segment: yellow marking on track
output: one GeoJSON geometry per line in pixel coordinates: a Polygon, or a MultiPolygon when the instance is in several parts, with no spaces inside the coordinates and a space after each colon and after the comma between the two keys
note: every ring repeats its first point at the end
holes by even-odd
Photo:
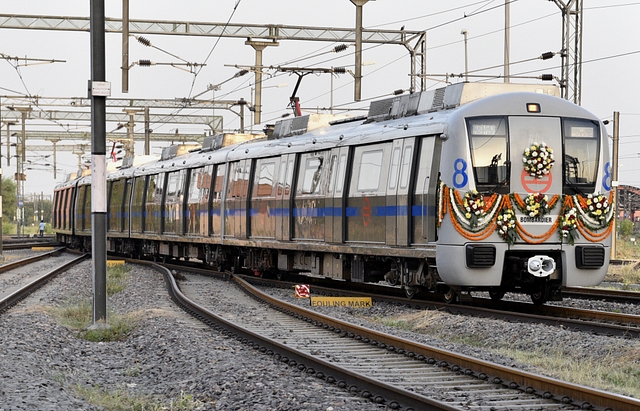
{"type": "Polygon", "coordinates": [[[112,267],[110,266],[124,265],[125,263],[125,261],[123,260],[108,260],[107,262],[107,266],[112,267]]]}
{"type": "Polygon", "coordinates": [[[333,307],[337,307],[339,306],[343,307],[360,308],[368,308],[372,307],[372,301],[371,297],[311,297],[311,306],[333,307]]]}

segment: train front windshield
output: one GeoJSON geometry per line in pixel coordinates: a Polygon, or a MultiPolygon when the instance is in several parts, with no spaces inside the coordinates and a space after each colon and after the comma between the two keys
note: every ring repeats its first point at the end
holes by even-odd
{"type": "Polygon", "coordinates": [[[467,119],[467,124],[473,171],[477,189],[485,192],[490,191],[504,193],[515,191],[545,191],[542,186],[548,183],[547,189],[554,187],[552,191],[570,194],[594,192],[599,163],[600,141],[600,133],[598,123],[590,120],[576,119],[564,119],[556,117],[506,116],[493,116],[467,119]],[[526,172],[523,163],[527,160],[526,155],[527,150],[536,145],[546,145],[553,152],[554,164],[549,169],[548,173],[533,177],[526,172]],[[541,185],[540,190],[536,189],[536,184],[541,185]]]}

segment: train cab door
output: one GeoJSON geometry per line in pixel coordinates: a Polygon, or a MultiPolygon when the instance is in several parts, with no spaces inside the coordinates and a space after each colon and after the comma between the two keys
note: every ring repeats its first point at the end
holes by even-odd
{"type": "Polygon", "coordinates": [[[278,169],[278,177],[276,195],[276,239],[283,241],[291,241],[291,204],[292,194],[291,190],[293,181],[295,161],[295,154],[288,154],[280,156],[280,163],[278,169]]]}
{"type": "Polygon", "coordinates": [[[436,240],[437,203],[438,173],[440,166],[441,144],[441,139],[437,136],[432,135],[419,138],[419,150],[417,158],[416,170],[410,174],[417,176],[413,184],[413,200],[411,206],[411,210],[412,242],[416,244],[425,244],[436,240]]]}
{"type": "Polygon", "coordinates": [[[340,147],[332,149],[330,155],[328,177],[325,206],[325,241],[332,243],[340,243],[344,242],[343,226],[344,212],[344,189],[349,149],[348,147],[340,147]]]}
{"type": "Polygon", "coordinates": [[[409,197],[411,168],[414,157],[415,138],[394,140],[391,155],[391,161],[386,192],[386,244],[390,246],[408,246],[410,242],[411,237],[409,229],[410,205],[410,195],[409,197]]]}
{"type": "Polygon", "coordinates": [[[510,116],[509,121],[509,143],[512,162],[510,179],[512,192],[524,194],[535,193],[545,194],[549,196],[562,193],[563,170],[560,165],[563,151],[562,132],[562,126],[560,118],[554,117],[526,117],[510,116]],[[529,175],[525,170],[520,159],[524,156],[525,150],[535,143],[544,143],[552,149],[557,164],[551,168],[549,173],[538,178],[529,175]]]}

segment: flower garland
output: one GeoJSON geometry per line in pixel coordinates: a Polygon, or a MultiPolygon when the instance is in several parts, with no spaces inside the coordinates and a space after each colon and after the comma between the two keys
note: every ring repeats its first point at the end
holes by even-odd
{"type": "Polygon", "coordinates": [[[484,198],[481,194],[474,190],[466,193],[462,198],[457,190],[447,190],[449,194],[448,207],[444,206],[450,210],[452,216],[457,222],[459,226],[464,226],[469,231],[476,233],[485,229],[493,220],[502,202],[503,196],[495,193],[485,202],[484,198]]]}
{"type": "Polygon", "coordinates": [[[531,146],[525,149],[523,156],[523,163],[525,171],[531,176],[535,178],[541,178],[549,173],[555,161],[552,149],[543,142],[541,143],[534,142],[531,146]]]}
{"type": "Polygon", "coordinates": [[[438,227],[443,222],[447,212],[456,231],[469,241],[483,241],[496,232],[502,240],[512,246],[520,239],[529,244],[541,244],[548,240],[556,231],[562,242],[565,238],[572,246],[580,236],[591,242],[600,242],[610,236],[614,212],[611,193],[608,199],[604,195],[570,196],[554,195],[551,199],[538,193],[531,194],[523,200],[518,194],[504,195],[493,194],[489,198],[476,191],[470,191],[463,196],[457,190],[451,189],[441,182],[438,195],[438,227]],[[543,216],[556,206],[560,198],[563,199],[560,213],[546,232],[538,235],[528,232],[522,224],[518,221],[514,207],[524,214],[531,217],[543,216]],[[597,233],[601,228],[607,228],[597,233]]]}
{"type": "Polygon", "coordinates": [[[477,227],[478,223],[478,218],[483,217],[485,213],[485,204],[483,196],[479,194],[477,190],[466,192],[463,201],[463,205],[466,212],[465,217],[469,222],[470,226],[473,228],[477,227]]]}
{"type": "Polygon", "coordinates": [[[514,210],[505,206],[500,212],[497,217],[497,221],[496,222],[498,230],[498,233],[502,239],[510,245],[514,245],[518,237],[516,229],[516,223],[517,223],[514,210]]]}
{"type": "Polygon", "coordinates": [[[570,245],[574,245],[575,239],[579,238],[577,227],[577,215],[575,207],[567,208],[560,214],[560,225],[559,236],[562,241],[565,237],[570,245]]]}
{"type": "Polygon", "coordinates": [[[597,194],[589,194],[585,197],[573,196],[573,200],[576,206],[581,222],[592,231],[597,231],[610,225],[613,219],[614,209],[612,205],[612,194],[611,192],[609,198],[603,195],[597,194]]]}
{"type": "Polygon", "coordinates": [[[540,193],[530,194],[523,200],[521,198],[516,192],[512,196],[517,207],[522,213],[527,215],[530,217],[542,217],[551,211],[555,206],[559,197],[556,195],[552,197],[550,202],[548,196],[540,193]]]}

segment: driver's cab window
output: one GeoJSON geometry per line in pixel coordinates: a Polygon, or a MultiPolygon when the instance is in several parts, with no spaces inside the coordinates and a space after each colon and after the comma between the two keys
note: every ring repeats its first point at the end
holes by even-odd
{"type": "Polygon", "coordinates": [[[598,162],[600,149],[599,144],[600,139],[599,126],[597,122],[589,120],[569,119],[563,119],[564,148],[564,170],[565,194],[570,194],[593,191],[595,188],[598,169],[598,162]]]}
{"type": "Polygon", "coordinates": [[[506,117],[482,117],[482,118],[467,119],[467,127],[471,152],[472,164],[476,185],[479,191],[490,190],[507,193],[510,190],[507,184],[508,180],[508,131],[506,117]]]}

